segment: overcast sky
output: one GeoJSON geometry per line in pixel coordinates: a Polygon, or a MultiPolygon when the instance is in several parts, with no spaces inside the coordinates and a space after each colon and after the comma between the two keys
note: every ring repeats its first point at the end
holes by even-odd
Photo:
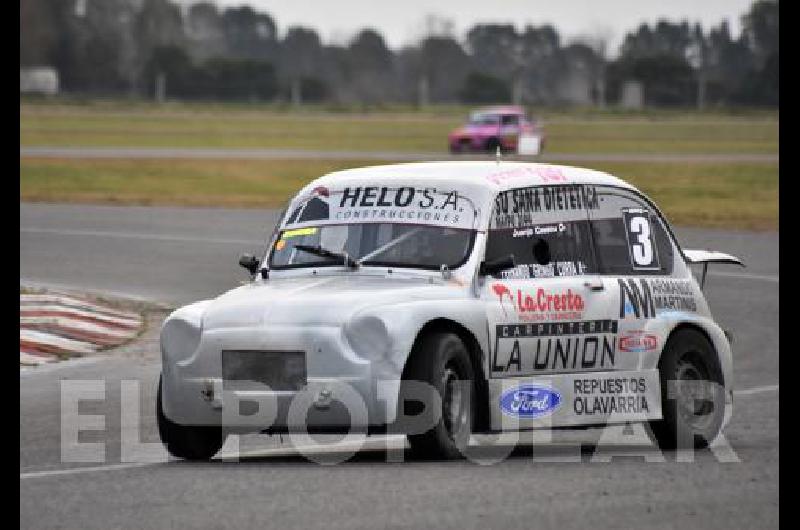
{"type": "MultiPolygon", "coordinates": [[[[700,22],[705,29],[727,18],[733,35],[738,35],[740,30],[740,16],[747,11],[753,0],[435,0],[215,0],[221,6],[249,4],[272,15],[282,36],[289,25],[303,25],[315,28],[325,43],[345,43],[360,29],[370,26],[381,31],[390,47],[395,48],[416,42],[424,32],[426,14],[432,14],[453,20],[456,37],[462,38],[466,30],[477,22],[513,23],[520,29],[526,24],[540,25],[548,22],[556,27],[564,40],[568,41],[576,36],[605,34],[609,37],[613,55],[626,31],[636,27],[643,22],[653,22],[662,17],[675,21],[685,19],[691,23],[700,22]]],[[[194,0],[180,0],[186,5],[194,0]]]]}

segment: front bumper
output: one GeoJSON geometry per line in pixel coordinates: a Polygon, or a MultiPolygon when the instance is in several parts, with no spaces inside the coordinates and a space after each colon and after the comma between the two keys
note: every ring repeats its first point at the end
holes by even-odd
{"type": "Polygon", "coordinates": [[[188,359],[173,361],[164,353],[162,373],[162,401],[165,415],[174,422],[184,425],[223,425],[232,432],[307,430],[333,431],[350,428],[359,429],[374,425],[383,425],[393,420],[400,375],[387,379],[386,363],[380,363],[381,384],[376,379],[375,362],[358,356],[351,348],[339,325],[306,327],[273,325],[268,328],[239,328],[204,331],[197,350],[188,359]],[[245,390],[226,388],[222,375],[222,350],[305,352],[307,384],[300,390],[270,390],[266,386],[254,384],[245,390]]]}

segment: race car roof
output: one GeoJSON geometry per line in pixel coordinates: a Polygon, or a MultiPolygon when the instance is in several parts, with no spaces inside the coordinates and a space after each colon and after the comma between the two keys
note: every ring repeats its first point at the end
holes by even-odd
{"type": "Polygon", "coordinates": [[[510,106],[506,105],[504,106],[492,106],[479,108],[473,111],[471,114],[514,114],[525,115],[525,108],[518,106],[510,106]]]}
{"type": "MultiPolygon", "coordinates": [[[[349,201],[350,207],[377,207],[377,202],[372,195],[370,201],[361,201],[366,196],[366,190],[371,189],[371,194],[386,194],[375,188],[397,189],[410,188],[418,190],[432,189],[436,193],[443,196],[457,196],[467,201],[475,212],[475,220],[478,227],[486,227],[489,222],[489,216],[498,193],[507,190],[537,186],[556,186],[574,189],[581,186],[606,185],[635,190],[633,186],[609,174],[595,170],[550,164],[502,161],[459,161],[410,163],[364,167],[333,172],[316,179],[308,184],[295,196],[290,205],[291,212],[299,212],[298,208],[313,198],[337,194],[341,198],[335,203],[342,207],[349,201]]],[[[329,211],[325,218],[332,223],[339,219],[355,219],[346,213],[334,213],[332,218],[329,211]]],[[[301,217],[289,217],[288,222],[299,225],[303,224],[301,217]]],[[[465,223],[465,216],[460,216],[456,222],[465,223]]],[[[305,224],[311,224],[318,219],[309,219],[305,224]]],[[[448,217],[448,222],[455,221],[448,217]]]]}
{"type": "Polygon", "coordinates": [[[517,188],[533,186],[567,184],[606,185],[634,189],[632,185],[607,173],[596,170],[560,165],[537,163],[504,161],[463,161],[425,162],[370,166],[337,171],[325,175],[309,183],[305,189],[310,190],[320,186],[336,187],[344,185],[390,185],[449,186],[459,189],[480,190],[493,196],[500,191],[517,188]]]}

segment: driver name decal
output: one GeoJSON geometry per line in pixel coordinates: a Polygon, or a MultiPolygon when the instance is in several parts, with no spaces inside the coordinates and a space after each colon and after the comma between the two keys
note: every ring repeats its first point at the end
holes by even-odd
{"type": "Polygon", "coordinates": [[[562,222],[568,220],[566,214],[570,214],[574,217],[582,219],[585,215],[585,210],[599,210],[599,200],[595,186],[571,184],[567,185],[539,186],[509,190],[499,193],[495,201],[491,228],[497,229],[534,226],[543,222],[557,221],[562,222]]]}

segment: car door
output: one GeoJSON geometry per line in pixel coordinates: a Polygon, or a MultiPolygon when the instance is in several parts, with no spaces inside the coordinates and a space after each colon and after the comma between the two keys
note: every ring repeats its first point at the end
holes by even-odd
{"type": "Polygon", "coordinates": [[[516,145],[520,130],[520,116],[513,114],[506,115],[501,115],[500,121],[499,136],[504,144],[505,145],[516,145]]]}
{"type": "Polygon", "coordinates": [[[675,246],[659,214],[648,201],[631,191],[609,186],[597,186],[598,200],[596,207],[589,211],[598,272],[606,290],[612,295],[610,302],[614,308],[619,324],[619,365],[627,369],[645,369],[654,368],[668,331],[656,315],[669,311],[694,311],[696,307],[685,263],[677,254],[675,246]]]}
{"type": "MultiPolygon", "coordinates": [[[[490,349],[486,374],[490,381],[490,408],[493,428],[506,428],[505,417],[515,415],[503,401],[508,392],[516,389],[552,387],[559,396],[559,403],[554,405],[555,395],[550,395],[552,409],[516,416],[520,420],[548,417],[553,424],[575,423],[567,402],[574,374],[615,370],[617,366],[616,351],[617,320],[609,310],[610,305],[608,287],[598,275],[591,242],[591,231],[586,206],[596,202],[594,187],[585,185],[551,185],[515,189],[502,192],[497,196],[487,236],[486,262],[514,254],[516,267],[483,279],[482,294],[486,308],[490,349]]],[[[536,402],[535,391],[530,401],[536,402]]]]}

